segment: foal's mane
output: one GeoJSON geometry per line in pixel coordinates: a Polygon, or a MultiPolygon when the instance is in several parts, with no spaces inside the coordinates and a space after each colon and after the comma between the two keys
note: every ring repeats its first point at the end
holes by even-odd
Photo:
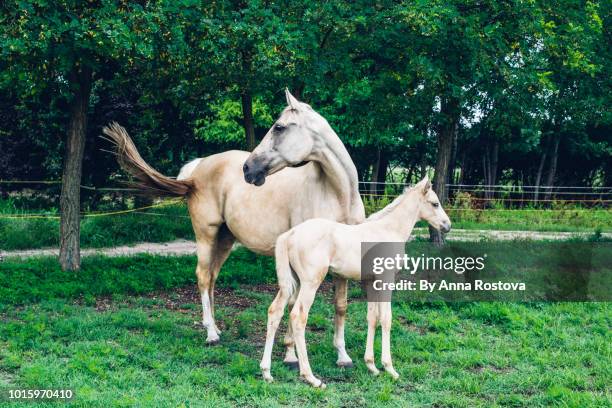
{"type": "Polygon", "coordinates": [[[403,191],[402,194],[397,197],[389,204],[380,210],[376,212],[371,214],[364,222],[368,222],[375,221],[380,219],[392,211],[402,202],[404,198],[406,198],[408,192],[414,188],[414,186],[406,186],[403,191]]]}

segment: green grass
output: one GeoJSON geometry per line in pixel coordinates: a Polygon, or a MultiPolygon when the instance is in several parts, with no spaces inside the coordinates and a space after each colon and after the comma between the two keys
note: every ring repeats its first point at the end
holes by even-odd
{"type": "MultiPolygon", "coordinates": [[[[194,236],[186,208],[184,203],[150,210],[146,214],[136,213],[84,218],[81,223],[81,243],[83,248],[95,248],[134,244],[140,242],[165,242],[181,239],[193,240],[194,236]]],[[[530,210],[502,211],[495,209],[484,211],[465,211],[452,209],[448,210],[455,229],[474,229],[595,232],[595,231],[612,232],[612,209],[594,209],[567,208],[551,211],[534,211],[530,210]]],[[[16,250],[59,246],[59,221],[54,219],[10,219],[2,218],[3,214],[19,213],[11,203],[0,201],[0,250],[16,250]]],[[[375,203],[367,199],[366,204],[368,213],[386,204],[385,199],[375,203]]],[[[418,226],[426,226],[422,222],[418,226]]]]}
{"type": "MultiPolygon", "coordinates": [[[[162,256],[138,255],[131,257],[84,257],[80,272],[68,272],[62,271],[56,259],[48,257],[33,258],[26,260],[8,258],[0,263],[0,305],[17,304],[63,298],[73,299],[79,297],[90,300],[98,296],[118,294],[141,294],[157,289],[167,289],[195,282],[196,256],[162,256]]],[[[257,283],[272,283],[276,279],[272,257],[260,257],[241,247],[232,253],[217,281],[221,285],[225,284],[232,285],[246,282],[257,283]]]]}
{"type": "MultiPolygon", "coordinates": [[[[517,230],[563,232],[592,232],[597,231],[612,232],[612,209],[598,208],[587,208],[561,203],[556,204],[551,208],[538,208],[532,207],[521,209],[507,209],[500,205],[496,205],[486,210],[476,209],[460,203],[453,207],[445,207],[455,229],[484,230],[517,230]]],[[[377,199],[365,199],[366,212],[371,213],[391,202],[391,197],[377,199]]],[[[421,222],[417,226],[426,227],[425,223],[421,222]]]]}
{"type": "MultiPolygon", "coordinates": [[[[351,370],[336,368],[333,344],[333,312],[328,291],[319,295],[312,309],[307,339],[312,369],[329,384],[325,391],[313,389],[298,380],[298,374],[282,366],[282,349],[278,334],[272,370],[276,382],[267,385],[260,377],[258,365],[263,347],[266,312],[274,294],[252,283],[274,282],[273,262],[240,249],[231,255],[219,278],[222,295],[218,295],[217,320],[223,331],[221,346],[205,347],[198,295],[184,296],[173,287],[187,285],[194,288],[194,257],[90,258],[79,274],[64,274],[47,259],[28,261],[5,260],[0,266],[0,321],[0,388],[72,388],[77,396],[68,405],[81,407],[150,406],[352,406],[417,406],[462,407],[519,406],[610,407],[610,385],[612,381],[611,310],[609,303],[467,303],[459,304],[395,303],[392,342],[393,363],[402,377],[395,383],[389,376],[371,377],[362,361],[366,327],[364,302],[350,301],[347,328],[347,349],[357,365],[351,370]],[[152,289],[164,289],[166,294],[144,295],[152,289]]],[[[375,348],[380,368],[380,333],[375,348]]],[[[37,406],[29,401],[22,406],[37,406]]]]}
{"type": "MultiPolygon", "coordinates": [[[[178,239],[193,239],[194,235],[188,214],[184,204],[151,209],[146,214],[138,213],[131,213],[97,217],[91,217],[83,218],[81,222],[81,243],[83,247],[95,248],[134,244],[140,242],[166,242],[178,239]]],[[[2,206],[0,206],[0,249],[11,250],[53,247],[59,246],[59,219],[10,219],[2,218],[2,206]]],[[[14,214],[15,210],[5,208],[4,214],[14,214]]]]}
{"type": "Polygon", "coordinates": [[[536,209],[514,210],[493,209],[482,211],[467,211],[450,209],[448,212],[453,222],[453,227],[459,229],[517,230],[563,232],[563,231],[576,232],[612,231],[612,210],[606,209],[574,209],[534,210],[536,209]]]}

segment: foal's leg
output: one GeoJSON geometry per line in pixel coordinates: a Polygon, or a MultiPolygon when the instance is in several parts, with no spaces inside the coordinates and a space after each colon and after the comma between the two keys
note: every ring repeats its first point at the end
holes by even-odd
{"type": "Polygon", "coordinates": [[[268,309],[268,316],[266,340],[263,356],[260,365],[262,372],[263,378],[267,381],[271,382],[273,379],[270,372],[271,366],[271,359],[275,335],[284,312],[285,307],[289,298],[289,293],[286,289],[281,287],[276,297],[268,309]]]}
{"type": "MultiPolygon", "coordinates": [[[[289,320],[286,331],[284,339],[284,343],[286,350],[285,357],[283,361],[287,366],[293,369],[298,369],[299,367],[298,359],[295,350],[295,344],[292,327],[290,320],[289,320]]],[[[297,297],[299,289],[296,289],[290,297],[288,303],[290,311],[292,309],[297,297]]]]}
{"type": "Polygon", "coordinates": [[[335,289],[334,292],[335,314],[334,323],[335,323],[334,344],[338,353],[338,358],[336,364],[340,367],[352,367],[353,363],[346,351],[345,346],[345,338],[344,333],[345,323],[345,319],[347,308],[347,295],[348,283],[347,279],[336,276],[334,278],[335,289]]]}
{"type": "Polygon", "coordinates": [[[392,322],[392,311],[391,302],[380,302],[380,316],[382,332],[382,346],[381,361],[386,371],[395,379],[399,379],[399,374],[395,370],[392,363],[390,348],[390,333],[392,322]]]}
{"type": "Polygon", "coordinates": [[[364,360],[368,369],[375,375],[379,375],[379,371],[376,367],[374,359],[374,341],[376,329],[379,313],[379,302],[368,302],[368,306],[367,317],[368,327],[366,345],[364,357],[364,360]]]}
{"type": "Polygon", "coordinates": [[[325,384],[313,375],[308,359],[305,338],[305,329],[310,308],[314,300],[320,281],[318,282],[302,282],[296,302],[290,314],[290,322],[292,326],[299,362],[300,372],[300,376],[313,386],[316,387],[325,388],[325,384]]]}

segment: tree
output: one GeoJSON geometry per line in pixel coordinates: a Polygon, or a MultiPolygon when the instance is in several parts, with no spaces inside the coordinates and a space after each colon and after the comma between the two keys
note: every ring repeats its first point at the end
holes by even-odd
{"type": "Polygon", "coordinates": [[[112,76],[123,65],[132,65],[143,59],[151,59],[164,47],[166,53],[184,51],[181,42],[183,31],[190,22],[188,18],[181,18],[181,12],[190,8],[190,2],[161,2],[144,7],[137,1],[115,2],[106,0],[87,4],[74,0],[69,0],[61,2],[9,1],[3,3],[0,18],[0,43],[2,67],[0,84],[7,86],[14,82],[19,84],[23,94],[35,94],[50,87],[57,98],[67,100],[70,106],[66,135],[60,207],[61,215],[61,235],[60,262],[64,270],[76,270],[80,268],[80,189],[84,148],[86,143],[87,120],[91,94],[96,82],[112,76]]]}

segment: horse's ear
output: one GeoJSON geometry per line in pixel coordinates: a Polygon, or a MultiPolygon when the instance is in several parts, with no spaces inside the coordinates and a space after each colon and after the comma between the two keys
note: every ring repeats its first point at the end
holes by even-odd
{"type": "Polygon", "coordinates": [[[285,90],[285,91],[287,103],[290,108],[294,110],[298,110],[299,106],[299,102],[289,91],[287,87],[285,90]]]}

